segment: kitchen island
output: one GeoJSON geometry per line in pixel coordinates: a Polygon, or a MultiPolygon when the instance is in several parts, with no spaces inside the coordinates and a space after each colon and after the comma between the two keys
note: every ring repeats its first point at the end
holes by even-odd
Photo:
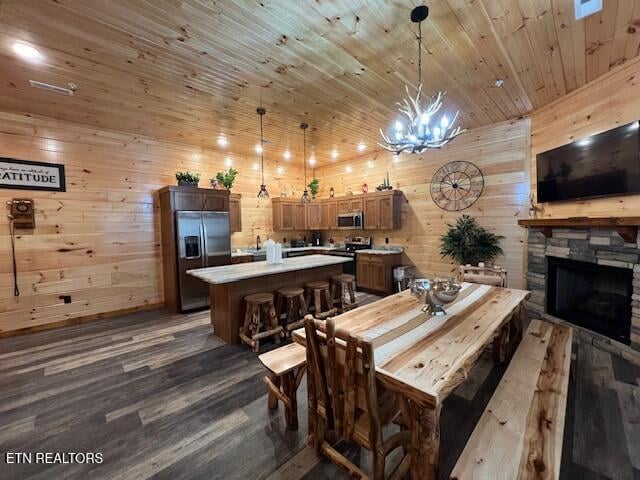
{"type": "Polygon", "coordinates": [[[331,277],[342,273],[342,264],[353,260],[349,258],[325,255],[309,255],[300,257],[284,258],[281,264],[269,265],[264,261],[189,270],[187,273],[210,284],[211,320],[216,336],[231,344],[239,343],[239,330],[242,324],[244,313],[243,298],[250,294],[263,292],[274,293],[279,289],[285,287],[304,287],[306,283],[316,281],[329,281],[331,277]]]}

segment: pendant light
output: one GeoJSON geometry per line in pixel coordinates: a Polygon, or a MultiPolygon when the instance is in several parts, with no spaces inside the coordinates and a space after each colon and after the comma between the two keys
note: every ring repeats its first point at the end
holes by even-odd
{"type": "Polygon", "coordinates": [[[408,97],[398,104],[400,113],[407,117],[406,124],[399,120],[395,122],[394,132],[386,136],[381,128],[380,132],[383,142],[378,144],[384,149],[397,155],[403,152],[419,154],[428,149],[440,148],[465,131],[455,124],[459,114],[457,111],[451,120],[443,113],[439,119],[434,118],[443,105],[444,92],[439,92],[425,104],[423,104],[422,97],[423,86],[422,81],[422,31],[421,24],[429,15],[429,8],[423,5],[413,8],[410,17],[412,22],[418,24],[418,86],[415,98],[410,95],[408,86],[404,87],[408,97]]]}
{"type": "Polygon", "coordinates": [[[257,108],[257,113],[260,117],[260,144],[261,164],[261,168],[262,182],[260,187],[260,191],[258,192],[257,197],[261,199],[269,199],[269,194],[266,188],[264,177],[264,149],[263,126],[263,117],[266,113],[265,109],[261,107],[257,108]]]}
{"type": "Polygon", "coordinates": [[[308,127],[308,123],[301,123],[300,127],[303,131],[303,150],[304,172],[304,191],[301,200],[304,203],[309,203],[311,200],[307,189],[306,174],[307,159],[306,154],[306,130],[308,127]]]}

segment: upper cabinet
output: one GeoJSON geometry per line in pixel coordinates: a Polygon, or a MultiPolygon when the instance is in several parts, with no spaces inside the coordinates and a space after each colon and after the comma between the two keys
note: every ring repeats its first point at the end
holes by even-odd
{"type": "Polygon", "coordinates": [[[307,205],[307,225],[308,229],[313,230],[318,230],[322,229],[322,203],[312,202],[307,205]]]}
{"type": "Polygon", "coordinates": [[[401,207],[404,197],[402,192],[393,190],[368,194],[313,200],[309,203],[303,203],[298,199],[276,198],[272,200],[274,231],[301,230],[329,230],[337,228],[337,214],[362,212],[364,229],[371,230],[388,230],[401,228],[401,207]]]}
{"type": "Polygon", "coordinates": [[[364,195],[363,204],[363,221],[364,229],[374,230],[375,229],[382,230],[401,229],[401,208],[403,200],[403,196],[402,192],[393,190],[394,191],[378,192],[372,194],[364,195]]]}
{"type": "Polygon", "coordinates": [[[230,228],[230,232],[233,233],[242,231],[242,224],[241,201],[241,195],[237,194],[231,193],[229,197],[229,210],[230,228]]]}

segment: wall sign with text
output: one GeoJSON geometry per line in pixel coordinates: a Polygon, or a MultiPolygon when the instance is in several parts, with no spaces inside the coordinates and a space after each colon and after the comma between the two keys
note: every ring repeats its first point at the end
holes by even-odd
{"type": "Polygon", "coordinates": [[[32,190],[58,191],[62,192],[66,191],[64,165],[48,163],[19,160],[0,157],[0,188],[32,190]]]}

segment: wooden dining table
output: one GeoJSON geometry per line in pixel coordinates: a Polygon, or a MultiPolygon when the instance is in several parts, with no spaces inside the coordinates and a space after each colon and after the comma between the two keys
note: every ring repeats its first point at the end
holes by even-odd
{"type": "MultiPolygon", "coordinates": [[[[403,417],[409,420],[411,432],[411,475],[414,480],[429,480],[437,478],[439,453],[440,411],[444,400],[459,385],[464,382],[485,347],[493,342],[494,358],[503,362],[521,338],[524,301],[529,297],[529,291],[476,284],[463,283],[460,293],[454,302],[446,306],[446,314],[442,316],[429,316],[421,311],[421,303],[407,290],[334,317],[335,326],[373,343],[377,378],[380,383],[397,394],[403,417]]],[[[293,332],[293,340],[305,347],[305,333],[303,328],[293,332]]]]}

